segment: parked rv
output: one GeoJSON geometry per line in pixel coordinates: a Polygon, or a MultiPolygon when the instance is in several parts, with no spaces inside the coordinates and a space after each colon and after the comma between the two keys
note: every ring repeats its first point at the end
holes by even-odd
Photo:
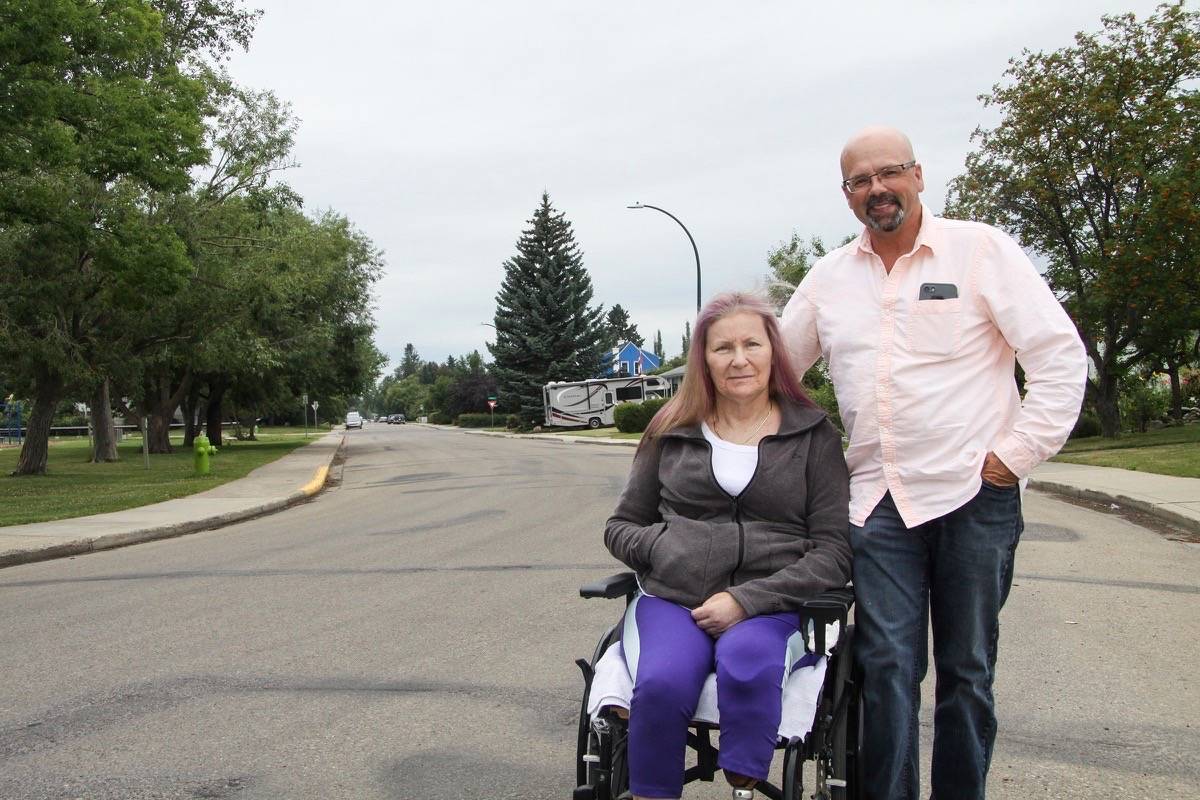
{"type": "Polygon", "coordinates": [[[635,376],[618,378],[596,379],[574,382],[551,382],[543,387],[546,426],[597,428],[614,425],[613,410],[616,404],[623,402],[641,402],[647,399],[668,397],[669,384],[656,376],[635,376]]]}

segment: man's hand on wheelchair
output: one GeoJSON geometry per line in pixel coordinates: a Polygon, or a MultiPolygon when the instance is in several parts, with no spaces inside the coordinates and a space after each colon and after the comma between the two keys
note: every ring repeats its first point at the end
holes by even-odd
{"type": "Polygon", "coordinates": [[[691,614],[698,627],[714,638],[718,637],[731,627],[748,616],[745,611],[735,598],[727,592],[720,592],[708,598],[700,607],[692,610],[691,614]]]}

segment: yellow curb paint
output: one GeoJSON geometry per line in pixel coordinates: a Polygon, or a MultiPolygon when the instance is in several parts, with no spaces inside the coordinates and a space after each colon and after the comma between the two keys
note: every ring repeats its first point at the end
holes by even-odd
{"type": "Polygon", "coordinates": [[[322,466],[317,471],[312,480],[308,483],[301,487],[300,491],[306,495],[311,496],[321,489],[325,482],[328,472],[328,466],[322,466]]]}

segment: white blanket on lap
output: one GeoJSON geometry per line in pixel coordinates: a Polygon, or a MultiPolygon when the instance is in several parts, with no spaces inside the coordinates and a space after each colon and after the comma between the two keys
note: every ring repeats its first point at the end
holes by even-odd
{"type": "MultiPolygon", "coordinates": [[[[812,728],[816,707],[826,671],[827,657],[822,657],[814,665],[792,670],[783,687],[782,717],[778,732],[780,738],[805,737],[812,728]]],[[[596,665],[588,701],[588,712],[594,720],[603,706],[616,706],[628,709],[633,691],[633,684],[626,665],[621,643],[617,642],[606,651],[596,665]]],[[[717,705],[716,676],[714,672],[708,676],[701,693],[695,719],[712,724],[720,723],[717,705]]],[[[832,628],[834,635],[829,641],[836,641],[836,628],[832,628]]]]}

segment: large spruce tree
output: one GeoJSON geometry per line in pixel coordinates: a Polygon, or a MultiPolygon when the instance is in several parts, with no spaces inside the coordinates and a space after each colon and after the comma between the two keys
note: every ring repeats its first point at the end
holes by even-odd
{"type": "Polygon", "coordinates": [[[547,382],[577,380],[594,377],[598,372],[604,328],[601,309],[590,305],[594,291],[566,215],[554,209],[546,192],[518,241],[516,255],[504,262],[505,275],[499,292],[495,316],[496,342],[487,346],[492,354],[502,407],[517,410],[525,423],[537,424],[544,418],[542,388],[547,382]]]}

